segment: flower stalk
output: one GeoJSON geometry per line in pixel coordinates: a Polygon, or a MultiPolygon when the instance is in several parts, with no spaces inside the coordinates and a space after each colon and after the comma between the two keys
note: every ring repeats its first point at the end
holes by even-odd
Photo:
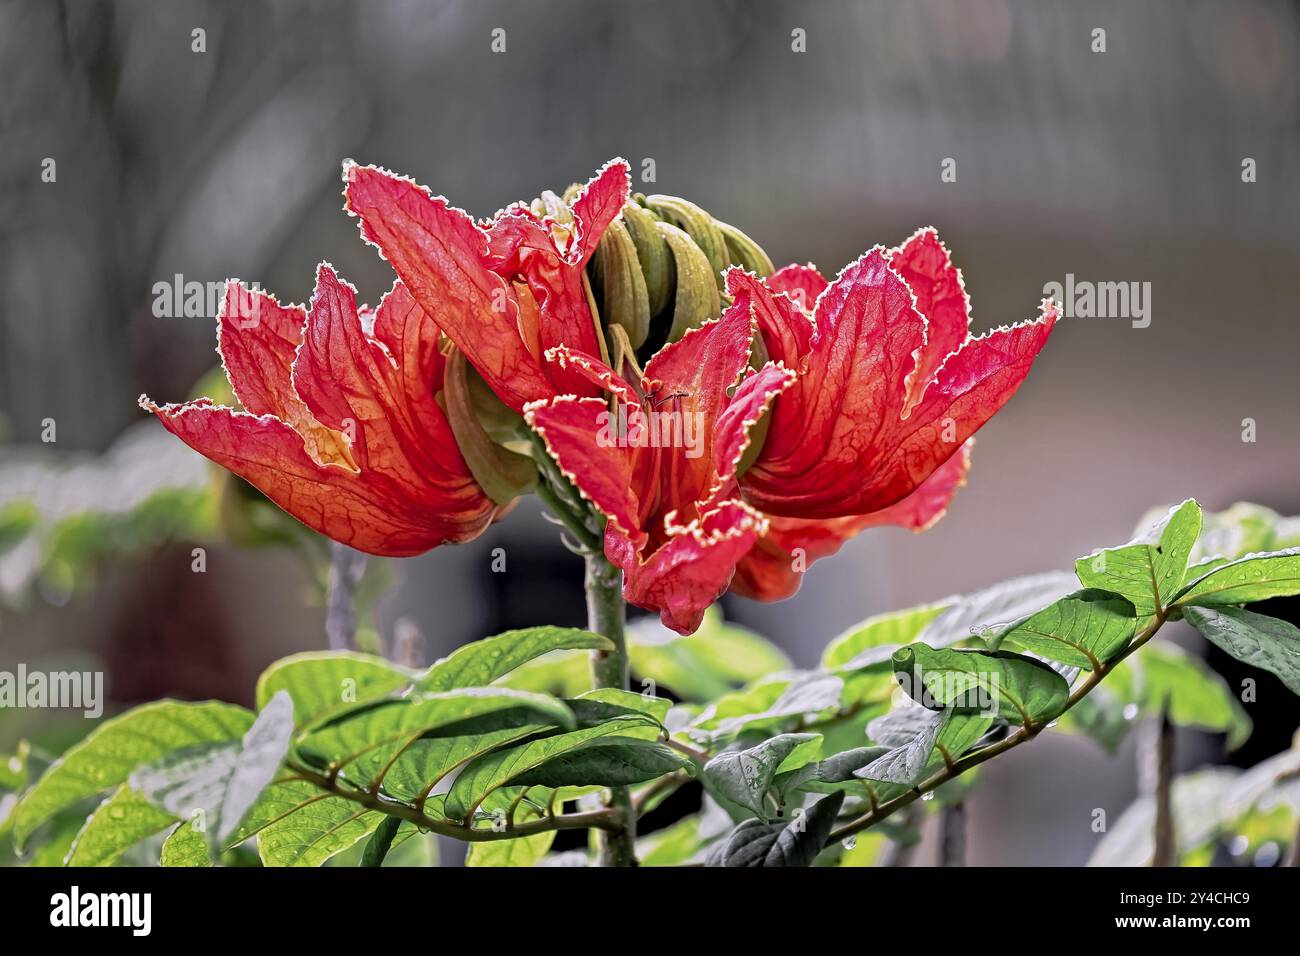
{"type": "MultiPolygon", "coordinates": [[[[629,666],[625,636],[626,607],[622,592],[622,573],[596,551],[586,556],[585,586],[588,612],[588,629],[609,639],[615,646],[609,651],[593,650],[591,658],[591,674],[594,688],[613,688],[626,690],[629,686],[629,666]]],[[[597,832],[598,866],[636,866],[635,849],[636,819],[629,787],[611,787],[608,807],[621,813],[622,824],[619,828],[597,832]]]]}

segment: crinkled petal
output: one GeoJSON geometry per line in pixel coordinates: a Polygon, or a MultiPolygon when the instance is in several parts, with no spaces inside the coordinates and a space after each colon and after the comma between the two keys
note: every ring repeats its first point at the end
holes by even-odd
{"type": "Polygon", "coordinates": [[[733,593],[763,601],[783,600],[795,594],[803,580],[803,574],[816,560],[836,553],[843,543],[870,527],[894,525],[918,532],[928,529],[942,518],[958,489],[964,485],[970,464],[971,439],[911,494],[891,507],[870,514],[830,519],[806,519],[769,516],[769,531],[739,563],[731,588],[733,593]]]}
{"type": "Polygon", "coordinates": [[[558,346],[547,351],[546,358],[549,362],[567,369],[571,368],[576,374],[602,390],[610,392],[625,404],[640,405],[641,399],[627,382],[616,372],[598,358],[564,346],[558,346]]]}
{"type": "Polygon", "coordinates": [[[233,391],[245,409],[254,415],[270,414],[288,420],[287,409],[299,401],[292,388],[291,369],[297,349],[301,342],[307,317],[305,309],[297,305],[282,306],[273,296],[230,279],[227,284],[218,323],[218,350],[233,391]]]}
{"type": "Polygon", "coordinates": [[[357,469],[346,439],[342,433],[319,423],[293,388],[292,367],[303,336],[308,314],[302,306],[283,306],[271,295],[233,281],[228,282],[218,322],[218,351],[233,391],[243,408],[254,416],[271,415],[288,424],[300,434],[309,454],[319,464],[335,464],[353,470],[357,469]]]}
{"type": "Polygon", "coordinates": [[[781,268],[766,279],[767,285],[775,292],[785,294],[806,312],[811,314],[820,295],[826,289],[828,282],[812,264],[790,264],[781,268]]]}
{"type": "Polygon", "coordinates": [[[652,414],[651,424],[661,436],[667,434],[671,440],[660,442],[661,500],[663,509],[685,509],[709,495],[715,484],[714,456],[718,419],[728,404],[728,393],[747,369],[754,325],[748,297],[741,297],[719,317],[687,332],[681,339],[662,348],[647,364],[645,375],[647,408],[652,414]]]}
{"type": "Polygon", "coordinates": [[[865,506],[856,506],[874,488],[874,459],[889,450],[894,425],[901,419],[907,378],[913,367],[913,355],[924,341],[923,320],[912,306],[912,293],[887,263],[881,250],[876,248],[846,268],[820,298],[815,319],[816,329],[797,383],[777,401],[763,450],[743,481],[747,499],[766,512],[803,517],[832,517],[864,513],[892,503],[911,489],[887,501],[871,501],[865,506]]]}
{"type": "Polygon", "coordinates": [[[409,180],[370,166],[349,165],[345,171],[347,209],[359,217],[364,238],[378,247],[429,318],[457,344],[496,394],[517,411],[530,401],[551,397],[555,391],[543,372],[539,359],[529,351],[519,333],[519,304],[511,285],[485,265],[489,239],[467,214],[409,180]]]}
{"type": "Polygon", "coordinates": [[[739,501],[729,500],[684,526],[669,525],[667,541],[643,560],[638,560],[617,532],[607,533],[606,556],[624,569],[624,598],[637,606],[658,611],[663,624],[681,634],[690,634],[698,628],[706,610],[728,587],[737,563],[766,529],[766,521],[761,515],[739,501]]]}
{"type": "Polygon", "coordinates": [[[530,405],[525,412],[525,421],[541,435],[550,454],[583,496],[589,500],[607,517],[610,527],[615,527],[637,542],[645,540],[640,523],[641,504],[634,489],[634,470],[637,449],[618,440],[617,419],[612,419],[608,403],[602,399],[561,396],[549,402],[530,405]]]}
{"type": "MultiPolygon", "coordinates": [[[[488,265],[504,277],[522,276],[537,304],[540,315],[538,328],[540,346],[543,352],[562,345],[593,356],[600,351],[596,322],[583,280],[583,270],[611,222],[619,215],[631,187],[626,161],[614,160],[604,166],[583,189],[571,207],[574,219],[568,230],[571,234],[561,249],[549,222],[539,220],[526,209],[517,206],[500,213],[489,228],[488,265]]],[[[574,381],[564,368],[550,367],[546,369],[556,391],[593,395],[583,380],[574,381]]]]}
{"type": "Polygon", "coordinates": [[[206,399],[183,405],[155,405],[142,395],[141,406],[157,414],[163,425],[195,450],[254,485],[285,511],[321,534],[368,553],[390,556],[416,555],[441,544],[463,542],[478,536],[491,520],[496,508],[474,487],[459,498],[446,496],[441,489],[430,489],[430,493],[414,500],[393,484],[336,466],[319,464],[305,451],[301,435],[271,415],[257,416],[212,404],[206,399]]]}
{"type": "Polygon", "coordinates": [[[764,345],[770,358],[782,362],[788,367],[798,369],[807,351],[814,329],[810,315],[801,309],[783,292],[774,290],[763,280],[734,266],[726,275],[727,292],[736,300],[743,296],[750,301],[764,345]]]}
{"type": "Polygon", "coordinates": [[[738,387],[717,422],[713,439],[713,468],[715,477],[711,497],[725,488],[734,487],[737,468],[750,443],[751,430],[780,394],[794,383],[796,376],[794,372],[778,364],[769,362],[763,368],[749,373],[738,387]]]}
{"type": "Polygon", "coordinates": [[[777,401],[763,451],[741,480],[745,499],[769,514],[821,519],[873,513],[906,498],[1002,407],[1019,386],[1051,332],[1056,312],[1048,307],[1040,320],[968,340],[949,356],[923,390],[909,394],[914,360],[924,344],[919,314],[911,306],[911,292],[875,250],[846,270],[819,300],[815,334],[798,382],[777,401]]]}
{"type": "Polygon", "coordinates": [[[606,229],[620,214],[629,197],[630,189],[630,168],[625,160],[617,158],[606,163],[586,185],[571,205],[576,228],[569,256],[579,266],[585,266],[595,252],[606,229]]]}
{"type": "Polygon", "coordinates": [[[926,341],[919,354],[909,390],[909,407],[917,399],[949,354],[956,350],[969,336],[969,300],[966,294],[960,271],[953,265],[948,251],[932,227],[919,230],[900,247],[889,254],[890,264],[909,286],[915,296],[917,311],[927,319],[926,341]]]}
{"type": "Polygon", "coordinates": [[[877,493],[860,497],[882,507],[907,495],[949,457],[952,445],[966,442],[1008,402],[1026,378],[1033,363],[1050,336],[1059,315],[1054,304],[1045,302],[1039,319],[993,330],[980,338],[970,339],[948,358],[907,418],[898,425],[887,452],[876,458],[873,473],[877,493]]]}
{"type": "Polygon", "coordinates": [[[398,290],[386,296],[376,316],[375,327],[404,352],[393,354],[386,343],[365,335],[358,312],[353,288],[339,278],[331,266],[320,265],[304,338],[293,368],[294,387],[319,422],[350,437],[353,454],[366,482],[385,481],[397,492],[416,502],[427,496],[465,501],[482,494],[460,452],[452,431],[431,390],[434,370],[443,360],[430,358],[430,349],[436,352],[437,328],[412,298],[398,290]]]}

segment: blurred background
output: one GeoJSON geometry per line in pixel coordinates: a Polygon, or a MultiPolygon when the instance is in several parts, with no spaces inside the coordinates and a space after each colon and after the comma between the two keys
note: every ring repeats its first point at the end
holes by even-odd
{"type": "MultiPolygon", "coordinates": [[[[1065,320],[1018,396],[979,437],[969,484],[931,532],[870,531],[815,568],[795,599],[774,606],[727,598],[726,615],[771,637],[800,666],[813,666],[828,638],[867,615],[987,585],[1016,574],[1070,567],[1077,555],[1125,540],[1146,508],[1195,496],[1210,510],[1248,499],[1290,515],[1300,511],[1299,269],[1300,11],[1291,3],[914,0],[910,2],[465,2],[281,0],[250,3],[8,0],[0,19],[0,670],[88,661],[105,670],[111,709],[162,696],[250,701],[255,675],[276,656],[325,645],[320,556],[309,546],[278,547],[264,528],[217,535],[234,489],[213,504],[211,471],[135,407],[138,394],[179,402],[215,367],[214,312],[158,316],[156,285],[243,278],[294,302],[309,298],[316,262],[328,259],[374,303],[392,275],[341,209],[339,162],[348,157],[407,173],[478,216],[586,178],[611,156],[654,160],[655,180],[633,188],[686,196],[752,235],[778,263],[812,260],[830,274],[874,244],[896,245],[921,224],[936,225],[964,272],[977,331],[1034,316],[1046,283],[1078,280],[1150,283],[1150,326],[1118,318],[1065,320]],[[205,574],[192,573],[195,542],[205,543],[205,574]],[[793,51],[793,30],[805,30],[806,52],[793,51]],[[168,505],[139,513],[162,492],[168,505]]],[[[530,499],[476,542],[388,565],[367,626],[431,660],[466,641],[517,625],[582,622],[581,571],[530,499]],[[509,573],[491,573],[491,549],[506,548],[509,573]]],[[[971,802],[971,863],[1081,865],[1093,850],[1092,808],[1118,813],[1135,796],[1132,743],[1113,756],[1083,738],[1062,738],[994,762],[971,802]]],[[[1252,741],[1228,756],[1221,737],[1186,731],[1179,740],[1180,768],[1227,760],[1247,765],[1286,747],[1300,714],[1279,683],[1263,674],[1252,741]]],[[[0,753],[22,736],[75,737],[86,728],[45,711],[0,713],[0,753]]],[[[1200,640],[1181,624],[1176,636],[1199,653],[1200,640]]]]}

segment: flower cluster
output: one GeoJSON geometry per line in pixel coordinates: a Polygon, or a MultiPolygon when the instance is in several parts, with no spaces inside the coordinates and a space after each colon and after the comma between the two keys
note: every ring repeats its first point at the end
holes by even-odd
{"type": "Polygon", "coordinates": [[[828,281],[809,265],[774,269],[749,237],[681,199],[631,196],[627,163],[615,159],[581,189],[508,208],[482,223],[411,181],[374,167],[346,166],[346,207],[398,276],[376,309],[357,305],[354,289],[323,263],[309,307],[289,306],[232,281],[218,321],[219,352],[241,410],[202,400],[181,405],[142,404],[188,445],[255,485],[280,507],[320,533],[368,553],[401,556],[472,539],[539,480],[536,456],[549,455],[541,475],[561,475],[604,518],[604,556],[622,571],[625,596],[683,634],[695,630],[706,607],[727,590],[769,601],[794,594],[804,568],[865,528],[888,523],[921,531],[941,517],[969,468],[972,436],[1015,393],[1052,330],[1058,313],[1046,302],[1038,319],[972,338],[962,278],[933,230],[920,230],[896,249],[873,248],[828,281]],[[692,438],[644,434],[663,420],[692,438]]]}

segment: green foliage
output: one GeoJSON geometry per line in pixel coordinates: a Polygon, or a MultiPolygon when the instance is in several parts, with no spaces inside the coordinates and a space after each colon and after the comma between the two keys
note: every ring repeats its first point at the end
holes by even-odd
{"type": "Polygon", "coordinates": [[[768,820],[768,808],[764,802],[774,778],[780,773],[796,770],[819,759],[822,740],[821,734],[780,734],[746,750],[722,752],[705,765],[704,772],[715,792],[751,812],[765,824],[768,820]]]}
{"type": "Polygon", "coordinates": [[[166,700],[142,706],[105,722],[48,769],[22,797],[13,812],[15,838],[20,848],[36,828],[59,812],[84,799],[124,783],[137,767],[156,761],[185,748],[208,744],[238,741],[253,723],[253,717],[245,709],[218,702],[188,703],[166,700]]]}
{"type": "Polygon", "coordinates": [[[1105,591],[1086,589],[1074,593],[1025,618],[994,637],[986,638],[990,648],[996,650],[1004,643],[1065,664],[1095,671],[1122,650],[1133,637],[1136,622],[1134,606],[1127,600],[1105,591]]]}
{"type": "Polygon", "coordinates": [[[1300,630],[1290,623],[1236,607],[1188,607],[1185,618],[1205,637],[1235,658],[1276,675],[1294,693],[1300,696],[1300,630]]]}
{"type": "MultiPolygon", "coordinates": [[[[512,631],[469,644],[421,672],[358,653],[308,653],[277,661],[258,680],[255,713],[224,703],[157,702],[108,720],[48,767],[25,749],[0,763],[0,834],[10,830],[33,864],[111,865],[149,850],[166,866],[212,866],[257,858],[266,866],[427,864],[432,834],[467,842],[469,866],[525,866],[588,861],[587,852],[551,854],[558,829],[618,827],[623,812],[608,791],[629,786],[637,813],[648,813],[684,782],[697,781],[705,793],[702,810],[637,840],[644,864],[739,866],[859,865],[876,859],[884,842],[913,840],[926,810],[967,796],[974,766],[1047,731],[1084,732],[1111,749],[1143,715],[1166,713],[1176,724],[1224,734],[1235,747],[1250,733],[1249,717],[1229,686],[1198,659],[1154,637],[1168,621],[1184,618],[1229,654],[1275,674],[1300,691],[1300,630],[1240,605],[1300,591],[1300,559],[1290,527],[1247,505],[1206,517],[1188,500],[1128,544],[1079,559],[1075,576],[1051,571],[866,620],[830,641],[815,669],[798,670],[767,640],[710,612],[698,634],[684,639],[644,620],[628,629],[632,662],[644,692],[588,688],[587,655],[612,645],[590,631],[545,626],[512,631]],[[931,794],[939,798],[898,817],[894,813],[931,794]]],[[[1210,772],[1179,782],[1180,846],[1188,861],[1228,835],[1254,845],[1294,831],[1294,757],[1278,756],[1269,772],[1210,772]]],[[[1103,840],[1097,861],[1143,861],[1149,811],[1134,809],[1103,840]]]]}
{"type": "Polygon", "coordinates": [[[1220,606],[1249,603],[1296,594],[1300,589],[1300,547],[1282,551],[1252,554],[1216,567],[1185,585],[1176,595],[1175,602],[1177,606],[1220,606]]]}
{"type": "Polygon", "coordinates": [[[1202,515],[1199,505],[1190,499],[1171,510],[1144,533],[1122,547],[1101,550],[1076,561],[1076,573],[1085,587],[1111,591],[1129,600],[1141,619],[1156,614],[1168,606],[1182,583],[1187,564],[1201,529],[1202,515]]]}
{"type": "Polygon", "coordinates": [[[825,797],[787,821],[769,824],[753,819],[742,822],[710,851],[707,866],[738,867],[809,867],[821,852],[834,825],[837,813],[844,799],[843,793],[835,793],[825,797]]]}
{"type": "Polygon", "coordinates": [[[894,653],[893,662],[895,673],[907,693],[924,706],[993,712],[1014,723],[1031,726],[1045,724],[1061,712],[1069,695],[1069,686],[1062,676],[1046,664],[1027,656],[998,651],[989,653],[951,649],[935,649],[918,642],[894,653]]]}

